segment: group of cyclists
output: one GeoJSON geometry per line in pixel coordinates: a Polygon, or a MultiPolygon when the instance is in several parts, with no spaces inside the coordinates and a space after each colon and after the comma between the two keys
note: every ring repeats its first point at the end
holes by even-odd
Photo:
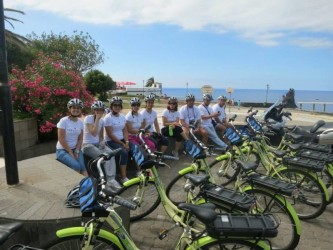
{"type": "MultiPolygon", "coordinates": [[[[120,175],[120,182],[123,183],[128,180],[126,170],[130,156],[133,151],[140,143],[137,135],[140,130],[144,129],[146,130],[144,139],[146,144],[153,153],[157,149],[163,153],[167,151],[170,136],[175,139],[175,146],[172,152],[173,156],[178,157],[178,153],[184,141],[189,141],[189,131],[191,124],[197,124],[194,133],[201,136],[203,142],[208,144],[208,138],[212,141],[219,147],[223,149],[227,147],[226,143],[221,139],[225,130],[229,125],[226,120],[225,107],[227,98],[219,95],[217,104],[210,106],[210,104],[213,99],[210,94],[203,94],[203,102],[198,106],[195,105],[195,96],[189,93],[185,99],[186,103],[178,110],[178,99],[175,97],[169,97],[166,109],[162,113],[162,127],[161,129],[157,117],[157,112],[153,109],[155,99],[155,95],[149,95],[144,98],[145,106],[140,112],[141,101],[137,96],[130,99],[131,110],[126,115],[122,113],[123,105],[123,100],[117,96],[111,97],[109,109],[107,109],[103,101],[95,101],[91,106],[92,114],[85,116],[83,122],[80,118],[82,114],[83,102],[79,99],[75,98],[70,100],[67,105],[69,111],[69,115],[61,119],[57,124],[58,132],[58,141],[56,147],[56,154],[57,160],[85,176],[88,175],[85,166],[84,156],[94,158],[98,156],[102,153],[121,148],[122,153],[118,159],[111,158],[106,164],[105,169],[107,180],[107,185],[115,189],[120,189],[121,185],[116,180],[116,160],[119,165],[120,175]]],[[[137,164],[137,175],[140,171],[139,164],[137,164]]]]}

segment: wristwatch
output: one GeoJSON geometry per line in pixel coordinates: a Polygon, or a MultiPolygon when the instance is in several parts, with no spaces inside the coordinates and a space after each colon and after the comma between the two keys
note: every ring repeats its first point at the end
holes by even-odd
{"type": "Polygon", "coordinates": [[[81,151],[77,149],[76,148],[74,152],[77,154],[81,153],[79,152],[81,151]]]}

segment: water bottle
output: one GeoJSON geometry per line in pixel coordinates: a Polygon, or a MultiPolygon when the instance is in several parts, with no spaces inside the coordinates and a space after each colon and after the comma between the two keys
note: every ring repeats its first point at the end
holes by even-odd
{"type": "Polygon", "coordinates": [[[169,125],[169,136],[173,136],[173,130],[172,126],[169,125]]]}

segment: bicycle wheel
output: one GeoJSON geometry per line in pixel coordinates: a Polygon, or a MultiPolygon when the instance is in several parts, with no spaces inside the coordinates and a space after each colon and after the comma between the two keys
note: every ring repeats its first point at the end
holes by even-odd
{"type": "Polygon", "coordinates": [[[278,230],[278,235],[274,238],[269,240],[272,245],[272,249],[278,249],[282,250],[293,249],[298,245],[300,238],[301,231],[301,227],[299,219],[296,214],[296,212],[288,202],[283,197],[269,192],[265,190],[257,189],[254,188],[246,191],[246,193],[253,194],[256,198],[256,205],[252,212],[255,213],[266,213],[273,214],[277,218],[280,223],[278,230]]]}
{"type": "Polygon", "coordinates": [[[329,200],[328,202],[329,204],[333,202],[333,176],[332,176],[326,166],[325,168],[322,172],[320,176],[320,177],[323,181],[328,191],[329,195],[329,200]]]}
{"type": "MultiPolygon", "coordinates": [[[[166,190],[166,194],[169,199],[176,205],[180,204],[178,203],[183,203],[187,201],[187,192],[185,192],[184,187],[186,183],[187,180],[185,179],[184,175],[189,173],[193,174],[196,172],[192,171],[194,172],[183,173],[185,174],[178,174],[173,180],[172,178],[171,182],[167,185],[166,190]]],[[[205,174],[205,171],[201,171],[200,169],[200,174],[205,174]]]]}
{"type": "Polygon", "coordinates": [[[318,181],[319,177],[318,178],[302,170],[298,169],[289,168],[285,168],[278,171],[278,175],[280,175],[281,179],[290,183],[294,184],[298,188],[299,192],[296,198],[292,197],[286,197],[293,206],[297,213],[300,219],[312,219],[317,217],[321,215],[325,211],[327,204],[325,190],[327,191],[327,188],[318,181]]]}
{"type": "Polygon", "coordinates": [[[236,178],[240,171],[240,169],[237,164],[232,160],[234,159],[226,159],[219,161],[220,160],[215,160],[211,163],[209,165],[210,170],[213,176],[214,176],[214,180],[217,185],[220,185],[225,186],[236,180],[236,178]]]}
{"type": "MultiPolygon", "coordinates": [[[[77,236],[73,236],[61,238],[57,238],[52,240],[44,246],[43,245],[43,249],[48,250],[66,250],[70,249],[73,250],[81,250],[82,248],[82,243],[83,235],[75,235],[77,236]]],[[[111,241],[98,237],[97,238],[94,245],[93,245],[91,249],[98,250],[117,250],[121,249],[119,248],[111,241]]]]}
{"type": "MultiPolygon", "coordinates": [[[[260,246],[260,245],[250,241],[245,240],[231,239],[216,239],[216,241],[210,242],[207,244],[200,246],[200,249],[206,250],[223,249],[223,250],[234,249],[247,250],[245,249],[257,250],[261,250],[266,249],[267,245],[265,243],[265,246],[260,246]]],[[[189,247],[185,249],[192,249],[189,247]]]]}
{"type": "MultiPolygon", "coordinates": [[[[160,197],[155,185],[154,181],[148,181],[148,182],[143,195],[141,204],[138,204],[137,208],[134,210],[130,210],[130,221],[135,221],[140,219],[146,216],[155,210],[159,205],[161,201],[160,197]]],[[[135,196],[137,191],[140,187],[140,182],[136,183],[135,183],[130,186],[122,188],[119,193],[120,196],[128,200],[132,200],[135,196]]]]}

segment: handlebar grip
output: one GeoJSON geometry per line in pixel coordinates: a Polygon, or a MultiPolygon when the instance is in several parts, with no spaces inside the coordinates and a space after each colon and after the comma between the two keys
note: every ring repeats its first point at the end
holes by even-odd
{"type": "Polygon", "coordinates": [[[119,196],[115,196],[113,199],[113,201],[114,203],[127,208],[131,210],[135,210],[137,208],[137,204],[136,204],[125,199],[119,196]]]}
{"type": "Polygon", "coordinates": [[[167,155],[163,155],[162,158],[162,159],[171,160],[179,160],[179,157],[171,156],[167,155]]]}

